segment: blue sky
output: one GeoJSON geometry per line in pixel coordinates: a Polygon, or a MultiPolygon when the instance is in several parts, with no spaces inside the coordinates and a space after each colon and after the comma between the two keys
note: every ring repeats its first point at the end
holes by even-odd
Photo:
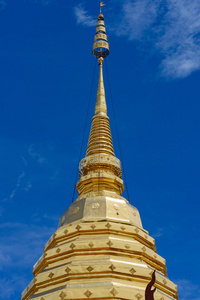
{"type": "MultiPolygon", "coordinates": [[[[43,253],[43,246],[57,228],[59,217],[71,203],[85,120],[95,61],[91,53],[99,1],[33,0],[0,0],[0,110],[1,114],[0,123],[0,219],[1,238],[0,249],[0,300],[19,299],[22,291],[32,279],[32,266],[43,253]]],[[[115,108],[123,157],[131,203],[139,209],[144,227],[156,240],[157,252],[166,259],[169,278],[178,284],[180,300],[200,300],[199,259],[200,241],[199,237],[200,163],[199,157],[200,147],[200,101],[200,4],[199,0],[107,0],[104,9],[105,21],[110,44],[111,53],[107,60],[109,76],[115,108]]],[[[106,72],[104,72],[106,95],[116,155],[120,158],[106,72]]],[[[81,157],[85,155],[91,120],[94,109],[98,75],[96,71],[83,150],[81,157]]]]}

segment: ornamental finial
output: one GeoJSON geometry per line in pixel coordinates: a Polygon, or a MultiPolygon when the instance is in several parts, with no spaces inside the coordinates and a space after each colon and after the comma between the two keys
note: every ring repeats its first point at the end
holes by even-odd
{"type": "Polygon", "coordinates": [[[100,15],[101,13],[101,8],[105,5],[101,0],[100,2],[100,15]]]}
{"type": "Polygon", "coordinates": [[[98,20],[96,29],[96,33],[94,38],[94,42],[92,52],[95,57],[99,58],[108,56],[110,51],[109,50],[109,45],[107,41],[107,37],[106,32],[104,21],[104,16],[101,11],[102,7],[102,6],[106,5],[104,3],[100,1],[100,13],[97,18],[98,20]]]}

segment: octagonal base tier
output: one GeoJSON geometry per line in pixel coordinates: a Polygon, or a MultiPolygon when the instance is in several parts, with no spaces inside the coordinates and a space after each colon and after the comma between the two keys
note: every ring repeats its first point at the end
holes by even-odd
{"type": "Polygon", "coordinates": [[[145,289],[151,278],[153,271],[156,270],[156,281],[154,285],[157,289],[154,295],[155,300],[159,300],[178,299],[177,292],[177,286],[169,280],[167,276],[165,260],[156,253],[155,241],[142,226],[139,214],[136,208],[129,204],[126,200],[107,197],[92,197],[79,200],[74,202],[62,216],[58,230],[52,236],[46,244],[44,248],[44,253],[36,263],[33,268],[34,279],[32,281],[22,294],[22,300],[32,299],[37,300],[59,300],[68,299],[72,300],[93,299],[102,299],[145,300],[145,289]]]}

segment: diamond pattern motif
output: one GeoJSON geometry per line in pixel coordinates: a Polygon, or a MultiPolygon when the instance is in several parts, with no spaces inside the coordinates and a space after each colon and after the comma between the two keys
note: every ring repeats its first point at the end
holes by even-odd
{"type": "Polygon", "coordinates": [[[70,246],[71,249],[73,250],[76,246],[72,243],[70,246]]]}
{"type": "Polygon", "coordinates": [[[121,230],[125,231],[124,230],[126,229],[123,225],[121,228],[120,226],[121,230]]]}
{"type": "Polygon", "coordinates": [[[131,271],[130,272],[133,274],[137,271],[133,268],[129,270],[131,271]]]}
{"type": "Polygon", "coordinates": [[[118,293],[117,290],[114,288],[109,292],[115,297],[118,293]]]}
{"type": "Polygon", "coordinates": [[[140,293],[138,293],[134,296],[139,300],[143,297],[140,293]]]}
{"type": "Polygon", "coordinates": [[[90,248],[93,248],[94,246],[95,245],[91,242],[88,244],[90,248]]]}
{"type": "Polygon", "coordinates": [[[82,228],[80,225],[77,225],[76,228],[78,231],[82,228]]]}
{"type": "Polygon", "coordinates": [[[112,270],[110,271],[113,271],[117,268],[112,264],[109,268],[112,270]]]}
{"type": "Polygon", "coordinates": [[[87,290],[84,294],[88,299],[92,294],[93,293],[89,290],[87,290]]]}
{"type": "Polygon", "coordinates": [[[68,275],[71,270],[68,266],[65,270],[65,271],[68,275]]]}
{"type": "Polygon", "coordinates": [[[90,272],[94,270],[94,268],[90,266],[86,269],[90,272]]]}
{"type": "Polygon", "coordinates": [[[48,276],[51,280],[52,278],[54,275],[55,274],[51,272],[48,276]]]}
{"type": "Polygon", "coordinates": [[[67,228],[64,232],[65,235],[66,233],[66,236],[68,232],[67,228]]]}
{"type": "Polygon", "coordinates": [[[96,227],[93,223],[90,227],[94,230],[96,227]]]}
{"type": "Polygon", "coordinates": [[[110,225],[110,223],[107,223],[105,226],[109,229],[113,226],[110,225]]]}
{"type": "Polygon", "coordinates": [[[110,241],[106,243],[108,244],[107,245],[110,247],[114,244],[110,241]]]}
{"type": "Polygon", "coordinates": [[[59,294],[59,296],[62,300],[63,299],[67,296],[63,291],[59,294]]]}
{"type": "Polygon", "coordinates": [[[56,253],[60,253],[61,251],[61,249],[59,247],[56,251],[56,253]]]}

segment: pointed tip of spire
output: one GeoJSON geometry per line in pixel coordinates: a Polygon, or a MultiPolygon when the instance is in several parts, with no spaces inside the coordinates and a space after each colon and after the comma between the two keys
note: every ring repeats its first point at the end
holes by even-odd
{"type": "Polygon", "coordinates": [[[102,65],[104,60],[103,57],[99,57],[98,62],[99,60],[99,79],[98,84],[97,95],[95,109],[95,115],[107,115],[107,108],[105,96],[104,82],[103,79],[103,67],[102,65]]]}
{"type": "Polygon", "coordinates": [[[101,13],[102,7],[107,4],[104,4],[101,0],[100,2],[100,15],[101,13]]]}

